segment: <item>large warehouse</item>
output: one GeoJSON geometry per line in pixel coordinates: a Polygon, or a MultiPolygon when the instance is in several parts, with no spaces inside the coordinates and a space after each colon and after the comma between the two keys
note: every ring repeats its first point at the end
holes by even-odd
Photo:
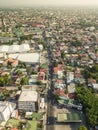
{"type": "Polygon", "coordinates": [[[16,59],[22,62],[29,63],[33,64],[34,62],[34,64],[39,63],[40,63],[40,53],[17,53],[15,54],[9,54],[8,57],[11,58],[16,59]]]}
{"type": "Polygon", "coordinates": [[[9,45],[4,45],[0,46],[0,53],[15,53],[26,52],[30,51],[30,47],[29,44],[23,44],[19,45],[13,45],[7,46],[9,45]]]}
{"type": "Polygon", "coordinates": [[[8,45],[4,45],[0,46],[0,54],[3,54],[0,56],[4,55],[2,56],[6,59],[7,58],[17,59],[18,61],[27,63],[32,64],[40,63],[41,57],[40,58],[40,53],[30,53],[29,50],[30,52],[30,48],[29,44],[27,44],[15,45],[17,44],[9,46],[8,45]]]}

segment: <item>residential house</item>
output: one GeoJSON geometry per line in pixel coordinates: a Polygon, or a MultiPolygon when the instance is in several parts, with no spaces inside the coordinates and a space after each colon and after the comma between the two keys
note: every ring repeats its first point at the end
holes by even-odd
{"type": "Polygon", "coordinates": [[[54,92],[54,94],[58,95],[60,99],[68,99],[68,94],[65,94],[65,90],[63,89],[55,89],[54,92]]]}
{"type": "Polygon", "coordinates": [[[63,72],[62,65],[59,64],[56,68],[55,66],[54,68],[53,72],[54,70],[54,75],[56,75],[60,80],[63,76],[63,72]]]}
{"type": "Polygon", "coordinates": [[[75,88],[75,84],[74,83],[67,86],[68,93],[68,97],[72,99],[74,99],[76,97],[75,88]]]}
{"type": "Polygon", "coordinates": [[[67,72],[67,76],[66,74],[67,78],[67,84],[73,83],[74,81],[74,72],[67,72]]]}
{"type": "Polygon", "coordinates": [[[6,66],[10,64],[14,67],[16,67],[18,64],[18,60],[15,60],[11,58],[9,58],[3,62],[3,65],[6,66]]]}

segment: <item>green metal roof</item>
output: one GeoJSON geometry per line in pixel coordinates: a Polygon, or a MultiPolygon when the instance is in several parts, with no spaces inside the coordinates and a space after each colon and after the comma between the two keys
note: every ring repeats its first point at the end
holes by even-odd
{"type": "Polygon", "coordinates": [[[41,65],[41,68],[43,68],[47,69],[48,67],[49,66],[45,63],[41,65]]]}
{"type": "Polygon", "coordinates": [[[81,118],[79,114],[77,113],[58,113],[57,118],[57,122],[81,122],[81,118]]]}

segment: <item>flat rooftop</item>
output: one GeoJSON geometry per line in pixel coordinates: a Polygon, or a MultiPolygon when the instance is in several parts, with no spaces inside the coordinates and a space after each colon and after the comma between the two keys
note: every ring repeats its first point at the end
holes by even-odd
{"type": "Polygon", "coordinates": [[[30,51],[30,47],[29,44],[24,44],[26,43],[19,45],[13,45],[15,44],[11,45],[2,45],[1,44],[0,49],[1,54],[2,52],[5,53],[3,52],[7,53],[11,53],[22,52],[26,52],[30,51]]]}
{"type": "Polygon", "coordinates": [[[22,91],[36,91],[36,90],[38,86],[36,85],[23,85],[22,87],[22,91]]]}
{"type": "Polygon", "coordinates": [[[28,101],[36,102],[38,98],[38,93],[35,91],[22,91],[20,97],[19,98],[19,102],[21,101],[25,101],[23,102],[28,101]]]}
{"type": "Polygon", "coordinates": [[[72,84],[68,85],[68,93],[74,93],[75,91],[75,84],[72,84]]]}
{"type": "Polygon", "coordinates": [[[40,63],[40,53],[17,53],[15,54],[9,54],[8,57],[11,58],[16,59],[22,62],[33,63],[40,63]]]}

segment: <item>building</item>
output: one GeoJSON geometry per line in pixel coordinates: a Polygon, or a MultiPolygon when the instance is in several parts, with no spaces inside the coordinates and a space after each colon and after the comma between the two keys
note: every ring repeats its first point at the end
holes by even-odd
{"type": "Polygon", "coordinates": [[[22,91],[19,98],[18,103],[18,109],[21,110],[28,112],[33,112],[38,110],[38,93],[36,91],[32,91],[28,90],[29,91],[22,91]]]}
{"type": "Polygon", "coordinates": [[[41,54],[39,53],[15,53],[13,54],[9,54],[8,57],[11,58],[16,59],[21,62],[24,62],[28,64],[35,64],[40,63],[41,59],[41,54]]]}
{"type": "Polygon", "coordinates": [[[16,104],[9,102],[4,102],[0,101],[0,121],[7,121],[10,117],[16,106],[16,104]]]}
{"type": "Polygon", "coordinates": [[[7,46],[9,45],[4,45],[0,46],[0,52],[2,53],[6,52],[4,53],[15,53],[26,52],[30,51],[30,47],[29,44],[22,44],[20,45],[13,45],[7,46]]]}
{"type": "Polygon", "coordinates": [[[73,83],[74,81],[74,73],[72,72],[67,72],[67,84],[73,83]]]}
{"type": "Polygon", "coordinates": [[[73,83],[67,86],[68,93],[68,97],[72,99],[74,99],[76,97],[76,93],[75,84],[73,83]]]}
{"type": "Polygon", "coordinates": [[[69,108],[74,108],[81,111],[83,108],[82,104],[78,103],[77,100],[70,99],[66,98],[68,99],[64,99],[64,97],[60,97],[60,100],[59,98],[58,103],[68,107],[69,108]]]}
{"type": "Polygon", "coordinates": [[[40,107],[42,109],[46,108],[45,107],[45,99],[43,98],[41,98],[40,107]]]}

